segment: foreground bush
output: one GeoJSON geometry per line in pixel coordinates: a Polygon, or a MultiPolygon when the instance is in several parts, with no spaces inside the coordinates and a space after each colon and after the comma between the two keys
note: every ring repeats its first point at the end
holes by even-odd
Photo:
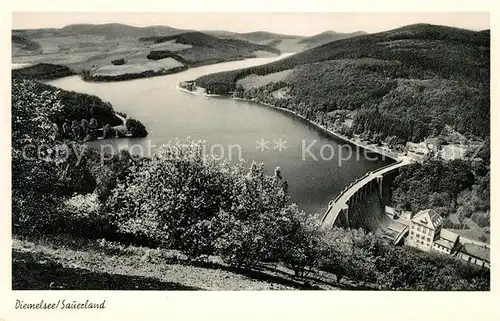
{"type": "Polygon", "coordinates": [[[157,151],[151,160],[133,168],[126,181],[115,188],[109,200],[108,211],[120,230],[129,233],[146,236],[165,247],[181,249],[192,257],[213,254],[215,243],[219,251],[224,252],[226,248],[218,238],[227,237],[226,231],[235,228],[240,224],[249,225],[244,228],[253,231],[231,240],[227,247],[235,246],[235,242],[247,244],[246,236],[250,235],[255,238],[256,252],[274,242],[269,239],[273,231],[264,231],[264,226],[272,227],[271,223],[289,201],[278,169],[273,176],[266,176],[262,165],[253,164],[247,170],[242,163],[233,165],[225,161],[218,161],[209,156],[203,155],[203,145],[189,141],[184,143],[178,142],[167,144],[157,151]],[[259,235],[266,240],[259,242],[259,235]]]}

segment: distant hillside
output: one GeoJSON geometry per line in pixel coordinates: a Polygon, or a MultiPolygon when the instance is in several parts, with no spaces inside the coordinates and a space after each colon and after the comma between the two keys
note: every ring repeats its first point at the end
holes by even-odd
{"type": "Polygon", "coordinates": [[[307,50],[308,49],[315,47],[334,41],[363,35],[367,35],[367,33],[363,31],[358,31],[350,33],[338,33],[334,31],[326,31],[321,33],[314,36],[308,37],[300,40],[299,43],[301,44],[305,44],[307,50]]]}
{"type": "Polygon", "coordinates": [[[263,31],[259,31],[246,33],[238,33],[226,31],[218,30],[214,31],[206,31],[205,33],[215,36],[223,38],[240,39],[252,42],[257,44],[266,45],[275,48],[282,52],[299,52],[305,49],[305,44],[298,43],[304,38],[303,36],[280,34],[263,31]]]}
{"type": "Polygon", "coordinates": [[[255,42],[259,42],[264,41],[275,39],[302,39],[305,37],[296,35],[280,34],[263,31],[255,31],[257,32],[241,33],[239,34],[241,37],[249,41],[255,42]]]}
{"type": "Polygon", "coordinates": [[[225,93],[236,90],[239,95],[291,109],[310,119],[350,133],[380,134],[379,139],[394,136],[406,141],[420,141],[427,137],[438,134],[446,125],[450,125],[461,133],[485,137],[489,135],[490,40],[488,31],[477,32],[463,29],[424,24],[417,24],[379,33],[334,41],[266,65],[205,76],[196,80],[197,84],[215,93],[225,93]],[[242,88],[237,86],[237,81],[251,75],[262,76],[284,71],[293,70],[280,79],[259,88],[242,88]],[[337,111],[346,111],[352,122],[345,122],[338,117],[345,114],[337,111]]]}
{"type": "Polygon", "coordinates": [[[280,55],[280,50],[264,44],[259,44],[235,37],[219,37],[195,31],[177,29],[167,26],[136,27],[122,24],[114,23],[110,24],[77,24],[69,25],[59,29],[13,30],[12,34],[13,44],[12,49],[13,63],[24,63],[37,64],[41,63],[66,66],[78,73],[83,73],[86,80],[96,80],[106,76],[106,81],[124,80],[178,72],[190,67],[248,58],[280,55]],[[123,66],[114,66],[111,61],[124,61],[123,66]],[[153,63],[148,57],[153,57],[157,62],[153,63]],[[159,57],[170,58],[163,60],[159,57]]]}
{"type": "Polygon", "coordinates": [[[51,64],[40,63],[35,65],[17,69],[13,69],[11,73],[12,77],[18,79],[27,78],[25,79],[47,80],[59,78],[73,75],[76,73],[66,66],[63,66],[51,64]]]}
{"type": "Polygon", "coordinates": [[[220,38],[199,32],[187,32],[176,35],[168,36],[161,36],[143,37],[139,39],[142,41],[151,41],[156,44],[174,40],[178,43],[194,46],[214,48],[227,47],[237,49],[246,47],[249,50],[260,50],[267,51],[278,54],[281,53],[277,49],[262,45],[258,45],[241,39],[224,38],[220,38]]]}
{"type": "Polygon", "coordinates": [[[185,30],[178,29],[167,26],[158,26],[138,27],[116,23],[111,23],[107,24],[71,24],[59,29],[23,30],[13,30],[14,33],[30,35],[35,37],[49,34],[53,36],[63,36],[86,35],[94,35],[105,36],[109,38],[126,37],[144,37],[148,36],[172,34],[185,32],[185,30]]]}
{"type": "Polygon", "coordinates": [[[351,33],[338,33],[334,31],[326,31],[314,36],[309,37],[294,35],[280,34],[263,31],[259,31],[246,33],[236,33],[225,31],[217,30],[215,31],[209,31],[206,33],[219,37],[242,39],[252,42],[269,46],[276,48],[283,52],[299,52],[333,41],[354,37],[368,34],[363,31],[358,31],[351,33]]]}

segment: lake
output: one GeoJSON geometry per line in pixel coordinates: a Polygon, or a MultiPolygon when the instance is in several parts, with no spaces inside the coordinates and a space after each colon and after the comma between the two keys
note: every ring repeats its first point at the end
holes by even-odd
{"type": "Polygon", "coordinates": [[[307,212],[323,214],[328,204],[346,185],[368,172],[392,162],[390,159],[381,160],[372,153],[367,154],[361,149],[345,144],[342,140],[334,138],[300,118],[280,110],[250,102],[218,97],[207,97],[182,91],[177,88],[178,82],[195,79],[206,74],[258,65],[274,61],[285,56],[269,58],[256,58],[193,68],[176,74],[119,82],[108,82],[98,83],[84,82],[78,75],[46,82],[51,85],[67,90],[96,95],[112,104],[115,110],[124,112],[130,117],[140,120],[146,127],[149,133],[148,137],[141,139],[123,139],[92,142],[91,144],[98,147],[110,144],[115,147],[132,148],[131,153],[145,153],[150,149],[177,138],[183,140],[190,136],[193,140],[204,139],[207,143],[207,150],[218,157],[223,156],[235,162],[241,156],[249,163],[253,161],[264,163],[270,175],[276,166],[280,166],[283,178],[288,181],[291,200],[307,212]]]}

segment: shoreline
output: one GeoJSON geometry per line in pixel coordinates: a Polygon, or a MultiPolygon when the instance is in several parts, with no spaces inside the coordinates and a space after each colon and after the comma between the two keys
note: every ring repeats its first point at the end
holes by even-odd
{"type": "Polygon", "coordinates": [[[168,75],[178,73],[190,69],[186,66],[181,66],[168,69],[161,69],[156,71],[152,70],[147,70],[142,72],[136,73],[128,73],[117,75],[112,76],[108,75],[92,75],[90,71],[85,71],[79,74],[84,81],[97,83],[102,82],[119,82],[139,79],[156,77],[168,75]]]}
{"type": "Polygon", "coordinates": [[[256,103],[268,107],[280,110],[288,113],[303,120],[319,129],[324,132],[331,137],[335,139],[339,139],[358,147],[380,155],[384,158],[385,157],[389,158],[395,161],[398,161],[402,159],[403,155],[391,155],[387,152],[380,150],[375,149],[365,144],[358,140],[353,139],[331,130],[313,121],[308,119],[301,115],[291,110],[276,106],[266,103],[260,102],[256,100],[241,98],[234,98],[232,99],[246,101],[256,103]]]}
{"type": "MultiPolygon", "coordinates": [[[[334,139],[339,139],[363,149],[367,150],[371,152],[376,153],[383,157],[389,158],[395,161],[398,161],[404,158],[404,155],[400,153],[395,153],[395,155],[392,155],[387,152],[373,148],[356,139],[345,136],[339,133],[337,133],[313,121],[308,119],[292,110],[276,106],[271,104],[258,101],[254,99],[250,99],[237,97],[217,95],[216,96],[237,100],[250,102],[282,111],[287,113],[304,121],[314,126],[334,139]]],[[[194,94],[202,94],[206,96],[210,96],[201,91],[198,91],[198,89],[204,89],[201,87],[196,87],[197,91],[190,91],[179,86],[176,87],[180,90],[194,94]]]]}

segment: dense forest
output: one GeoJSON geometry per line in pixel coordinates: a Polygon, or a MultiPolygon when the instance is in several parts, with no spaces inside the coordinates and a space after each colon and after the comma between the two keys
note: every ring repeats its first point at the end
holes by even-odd
{"type": "Polygon", "coordinates": [[[69,76],[77,74],[67,66],[53,64],[43,63],[39,63],[39,64],[12,70],[12,78],[21,79],[26,78],[30,79],[43,80],[49,80],[69,76]]]}
{"type": "Polygon", "coordinates": [[[456,213],[460,222],[467,218],[469,218],[481,227],[490,227],[490,147],[488,142],[477,153],[476,157],[472,160],[465,161],[461,160],[454,160],[446,162],[435,160],[429,160],[421,164],[415,164],[402,168],[394,183],[392,201],[396,207],[416,213],[420,210],[432,208],[446,218],[449,214],[456,213]]]}
{"type": "MultiPolygon", "coordinates": [[[[489,135],[489,92],[490,88],[489,69],[489,31],[477,32],[454,28],[429,25],[413,25],[385,32],[335,41],[266,65],[204,76],[197,79],[196,84],[215,93],[227,94],[232,91],[243,91],[236,86],[237,80],[250,75],[265,75],[293,68],[293,73],[281,82],[281,88],[289,94],[287,98],[281,98],[280,106],[298,111],[307,110],[313,120],[319,114],[342,110],[360,111],[360,116],[355,119],[354,127],[360,131],[380,132],[384,137],[394,135],[395,128],[406,122],[411,127],[400,134],[405,141],[423,137],[447,124],[452,126],[460,132],[485,137],[489,135]],[[383,122],[390,126],[379,126],[383,122]]],[[[255,98],[273,99],[271,91],[264,87],[258,89],[255,98]]]]}
{"type": "MultiPolygon", "coordinates": [[[[14,80],[12,95],[12,227],[14,235],[65,235],[92,240],[99,239],[156,248],[177,249],[191,259],[193,264],[198,264],[211,255],[216,255],[230,266],[245,270],[256,269],[263,264],[281,264],[293,270],[298,278],[324,271],[335,275],[334,283],[348,278],[359,287],[390,290],[489,290],[490,276],[488,270],[473,266],[454,258],[437,254],[420,253],[410,248],[392,246],[383,239],[362,231],[337,229],[326,231],[319,229],[319,219],[289,204],[288,187],[278,167],[272,175],[266,175],[263,164],[252,163],[249,167],[243,162],[232,164],[224,160],[216,160],[203,154],[203,145],[192,141],[167,143],[150,158],[136,158],[125,152],[114,155],[104,155],[70,139],[63,139],[51,131],[64,107],[57,91],[46,90],[39,92],[35,82],[14,80]],[[63,148],[67,154],[59,153],[63,148]]],[[[126,125],[142,130],[134,121],[126,125]]]]}

